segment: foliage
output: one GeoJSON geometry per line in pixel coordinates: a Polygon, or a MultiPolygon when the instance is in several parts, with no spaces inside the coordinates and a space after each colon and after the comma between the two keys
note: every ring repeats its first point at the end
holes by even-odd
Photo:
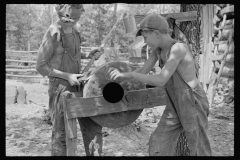
{"type": "MultiPolygon", "coordinates": [[[[7,32],[6,37],[7,49],[22,50],[38,50],[42,41],[43,36],[50,24],[58,19],[56,13],[54,10],[54,4],[6,4],[6,28],[7,32]]],[[[81,26],[81,35],[86,46],[94,47],[99,46],[104,38],[109,32],[117,20],[114,19],[114,11],[110,8],[114,8],[114,4],[84,4],[85,11],[78,22],[81,26]]],[[[142,15],[152,13],[160,13],[158,14],[179,12],[179,5],[175,4],[118,4],[119,9],[121,5],[125,8],[125,11],[121,10],[118,11],[116,17],[119,18],[122,13],[126,12],[130,13],[134,15],[142,15]]],[[[114,37],[113,41],[116,46],[120,46],[120,48],[125,48],[131,44],[134,40],[135,36],[131,34],[125,34],[123,23],[120,23],[114,32],[114,37]]],[[[108,41],[107,46],[110,46],[110,41],[108,41]]]]}

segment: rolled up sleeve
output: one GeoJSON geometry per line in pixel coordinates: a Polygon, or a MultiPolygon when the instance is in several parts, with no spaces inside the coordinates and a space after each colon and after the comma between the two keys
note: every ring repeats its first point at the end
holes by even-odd
{"type": "Polygon", "coordinates": [[[38,54],[37,62],[36,66],[36,70],[44,77],[50,73],[53,69],[54,68],[50,65],[49,61],[53,53],[57,43],[56,36],[58,35],[50,33],[52,31],[50,27],[46,32],[43,38],[42,43],[39,49],[38,54]]]}

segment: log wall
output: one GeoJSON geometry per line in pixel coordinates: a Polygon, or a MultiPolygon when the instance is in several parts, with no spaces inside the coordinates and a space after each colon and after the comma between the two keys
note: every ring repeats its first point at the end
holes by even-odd
{"type": "Polygon", "coordinates": [[[212,104],[214,96],[215,96],[215,89],[217,88],[219,83],[220,83],[227,86],[227,85],[231,84],[231,87],[234,87],[234,5],[228,4],[215,4],[213,8],[213,14],[212,24],[210,22],[209,25],[214,25],[213,26],[213,30],[211,38],[211,42],[213,45],[210,52],[209,53],[211,56],[210,66],[206,66],[210,68],[210,70],[208,79],[206,82],[207,94],[210,101],[210,105],[212,104]]]}

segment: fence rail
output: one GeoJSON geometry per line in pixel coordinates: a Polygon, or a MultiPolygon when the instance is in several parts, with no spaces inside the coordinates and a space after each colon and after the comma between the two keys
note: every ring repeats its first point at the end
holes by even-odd
{"type": "MultiPolygon", "coordinates": [[[[42,79],[44,78],[37,72],[36,67],[36,63],[37,55],[38,51],[22,51],[10,50],[6,50],[6,66],[5,64],[6,77],[7,79],[11,78],[18,79],[28,79],[32,81],[36,81],[38,82],[42,79]]],[[[86,54],[94,48],[95,47],[81,47],[81,52],[86,54]]],[[[90,60],[91,59],[82,59],[81,62],[83,67],[85,67],[90,60]]]]}
{"type": "Polygon", "coordinates": [[[6,61],[11,62],[25,63],[35,63],[36,65],[36,61],[32,61],[24,60],[18,60],[6,59],[6,61]]]}
{"type": "MultiPolygon", "coordinates": [[[[32,53],[36,53],[39,51],[22,51],[6,50],[6,66],[5,64],[6,70],[5,68],[6,74],[6,78],[20,78],[33,79],[39,81],[43,78],[37,71],[36,68],[36,62],[37,56],[34,54],[30,54],[32,53]]],[[[118,52],[119,56],[119,60],[124,62],[127,63],[132,63],[137,66],[140,67],[143,64],[139,64],[140,66],[139,66],[134,62],[136,61],[129,61],[128,57],[128,53],[122,53],[118,52]]],[[[86,55],[93,49],[98,48],[96,47],[81,47],[81,53],[86,53],[86,55]]],[[[91,59],[81,59],[81,66],[83,67],[82,69],[87,66],[87,65],[90,60],[91,59]]],[[[90,68],[94,68],[94,64],[93,66],[90,68]]]]}
{"type": "Polygon", "coordinates": [[[26,66],[12,65],[6,65],[6,68],[21,68],[25,69],[32,68],[36,68],[36,65],[30,66],[26,66]]]}

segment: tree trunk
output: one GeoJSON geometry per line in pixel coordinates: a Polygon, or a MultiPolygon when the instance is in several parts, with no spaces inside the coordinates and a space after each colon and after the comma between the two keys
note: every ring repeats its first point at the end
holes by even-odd
{"type": "MultiPolygon", "coordinates": [[[[199,66],[199,53],[200,55],[202,51],[203,53],[203,46],[201,49],[200,44],[200,37],[202,33],[201,32],[200,27],[201,23],[200,18],[200,12],[202,8],[205,5],[199,4],[181,4],[180,7],[180,12],[197,11],[197,20],[193,21],[191,21],[181,22],[179,27],[183,33],[184,33],[188,40],[190,46],[193,52],[193,56],[195,57],[195,60],[198,64],[199,66]]],[[[185,156],[190,155],[190,152],[186,136],[184,132],[179,136],[179,138],[177,144],[175,156],[185,156]]]]}
{"type": "Polygon", "coordinates": [[[200,12],[204,4],[181,4],[180,7],[180,12],[197,11],[197,20],[193,21],[189,21],[183,22],[180,23],[180,27],[181,31],[185,34],[189,41],[189,44],[192,50],[197,63],[199,64],[199,53],[200,55],[203,51],[203,47],[199,47],[201,46],[200,40],[201,32],[200,28],[201,22],[200,12]]]}

